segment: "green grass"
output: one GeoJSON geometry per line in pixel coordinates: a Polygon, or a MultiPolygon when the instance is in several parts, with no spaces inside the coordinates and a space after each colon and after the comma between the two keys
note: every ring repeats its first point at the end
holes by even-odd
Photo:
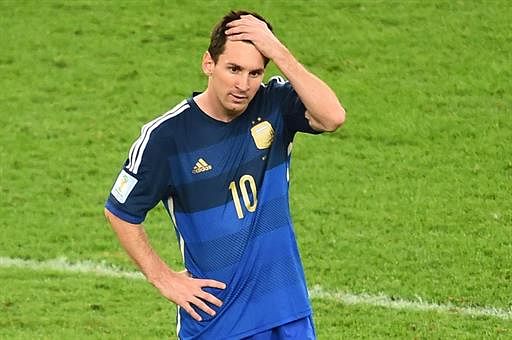
{"type": "Polygon", "coordinates": [[[111,278],[107,280],[101,277],[82,275],[70,275],[53,272],[42,273],[24,270],[0,269],[3,281],[8,282],[14,287],[8,295],[2,296],[0,307],[3,316],[0,321],[0,337],[5,338],[20,338],[29,339],[38,338],[57,339],[88,338],[166,338],[174,329],[175,311],[171,305],[158,297],[157,293],[142,280],[130,280],[111,278]]]}
{"type": "MultiPolygon", "coordinates": [[[[103,203],[132,143],[142,125],[206,84],[198,66],[212,25],[230,8],[253,8],[271,20],[279,37],[307,67],[333,86],[349,112],[346,125],[335,134],[296,137],[292,174],[292,209],[309,285],[319,284],[326,289],[358,293],[384,294],[412,300],[418,297],[441,304],[450,303],[459,306],[511,308],[512,216],[509,197],[512,190],[512,94],[510,60],[512,49],[511,5],[505,1],[481,2],[340,2],[306,1],[115,2],[0,1],[0,215],[0,256],[42,260],[64,256],[72,261],[102,261],[134,269],[102,216],[103,203]]],[[[36,272],[25,269],[0,268],[0,338],[158,338],[174,336],[174,309],[145,282],[52,272],[36,272]]],[[[315,320],[320,339],[389,338],[512,338],[510,320],[343,304],[315,298],[315,320]]],[[[181,264],[172,228],[161,206],[149,215],[146,225],[155,246],[173,267],[181,264]]],[[[278,72],[271,64],[267,76],[278,72]]]]}

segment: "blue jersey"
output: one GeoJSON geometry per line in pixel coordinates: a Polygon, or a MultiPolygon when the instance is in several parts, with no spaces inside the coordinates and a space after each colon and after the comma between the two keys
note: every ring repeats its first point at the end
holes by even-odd
{"type": "Polygon", "coordinates": [[[113,188],[106,205],[107,209],[125,221],[137,224],[144,220],[147,212],[162,200],[173,222],[186,268],[193,277],[212,279],[226,283],[226,290],[205,288],[224,302],[221,308],[210,305],[218,313],[213,317],[195,308],[204,320],[197,322],[185,311],[178,307],[178,334],[181,339],[238,339],[310,315],[311,309],[303,270],[289,213],[289,171],[292,140],[297,131],[314,133],[305,116],[305,108],[289,83],[275,76],[266,85],[262,85],[244,113],[227,123],[213,119],[202,111],[191,97],[168,112],[144,126],[139,137],[132,146],[127,160],[113,188]]]}

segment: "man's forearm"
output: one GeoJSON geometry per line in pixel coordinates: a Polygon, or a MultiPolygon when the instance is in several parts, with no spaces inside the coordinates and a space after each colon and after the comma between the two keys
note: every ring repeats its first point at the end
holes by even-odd
{"type": "Polygon", "coordinates": [[[233,41],[241,41],[250,40],[263,55],[272,60],[290,82],[307,109],[307,115],[311,125],[315,130],[324,131],[333,131],[343,123],[345,118],[345,112],[336,95],[328,85],[309,71],[299,63],[286,47],[278,40],[265,23],[251,15],[244,15],[241,19],[230,22],[226,31],[227,39],[233,41]]]}
{"type": "Polygon", "coordinates": [[[159,290],[162,295],[171,301],[180,306],[196,320],[201,321],[201,317],[196,310],[192,307],[193,305],[211,316],[217,314],[206,302],[219,307],[222,305],[222,301],[215,296],[203,290],[204,287],[210,287],[220,289],[225,289],[226,285],[219,281],[208,279],[199,279],[191,278],[187,271],[179,272],[172,271],[156,253],[150,245],[143,226],[129,223],[118,218],[105,208],[105,215],[109,221],[117,235],[122,246],[144,274],[148,280],[159,290]]]}
{"type": "Polygon", "coordinates": [[[120,219],[107,210],[105,210],[105,215],[116,233],[119,240],[122,246],[131,258],[150,282],[159,289],[164,276],[170,272],[170,269],[152,248],[149,243],[148,239],[143,226],[129,223],[120,219]]]}
{"type": "Polygon", "coordinates": [[[290,82],[307,109],[313,127],[325,131],[334,131],[345,121],[345,111],[333,90],[323,81],[309,71],[284,47],[277,53],[272,60],[290,82]]]}

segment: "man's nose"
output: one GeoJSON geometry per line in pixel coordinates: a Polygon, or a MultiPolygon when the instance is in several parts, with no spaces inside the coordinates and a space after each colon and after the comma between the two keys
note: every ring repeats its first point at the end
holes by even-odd
{"type": "Polygon", "coordinates": [[[249,89],[249,75],[247,74],[241,74],[237,79],[236,85],[237,89],[241,90],[242,91],[248,91],[249,89]]]}

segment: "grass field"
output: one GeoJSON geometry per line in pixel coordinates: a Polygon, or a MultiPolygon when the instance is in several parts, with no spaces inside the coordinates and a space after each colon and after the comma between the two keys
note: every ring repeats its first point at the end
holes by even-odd
{"type": "MultiPolygon", "coordinates": [[[[0,338],[16,339],[119,338],[175,338],[175,308],[144,281],[130,276],[113,276],[117,269],[127,273],[135,270],[102,216],[103,203],[141,126],[206,84],[198,66],[212,26],[229,8],[255,9],[272,22],[278,35],[303,63],[335,89],[348,111],[346,125],[334,134],[296,137],[291,177],[292,210],[309,286],[326,294],[312,294],[319,339],[512,339],[512,67],[512,5],[506,1],[371,2],[335,1],[153,1],[149,2],[23,1],[2,0],[0,10],[0,338]],[[92,269],[96,263],[107,269],[99,274],[92,269]],[[389,303],[377,303],[375,297],[385,297],[389,303]],[[62,259],[52,268],[47,261],[62,259]]],[[[175,236],[161,206],[150,214],[145,224],[155,247],[173,267],[181,267],[175,236]]],[[[267,76],[279,72],[271,64],[267,76]]]]}

